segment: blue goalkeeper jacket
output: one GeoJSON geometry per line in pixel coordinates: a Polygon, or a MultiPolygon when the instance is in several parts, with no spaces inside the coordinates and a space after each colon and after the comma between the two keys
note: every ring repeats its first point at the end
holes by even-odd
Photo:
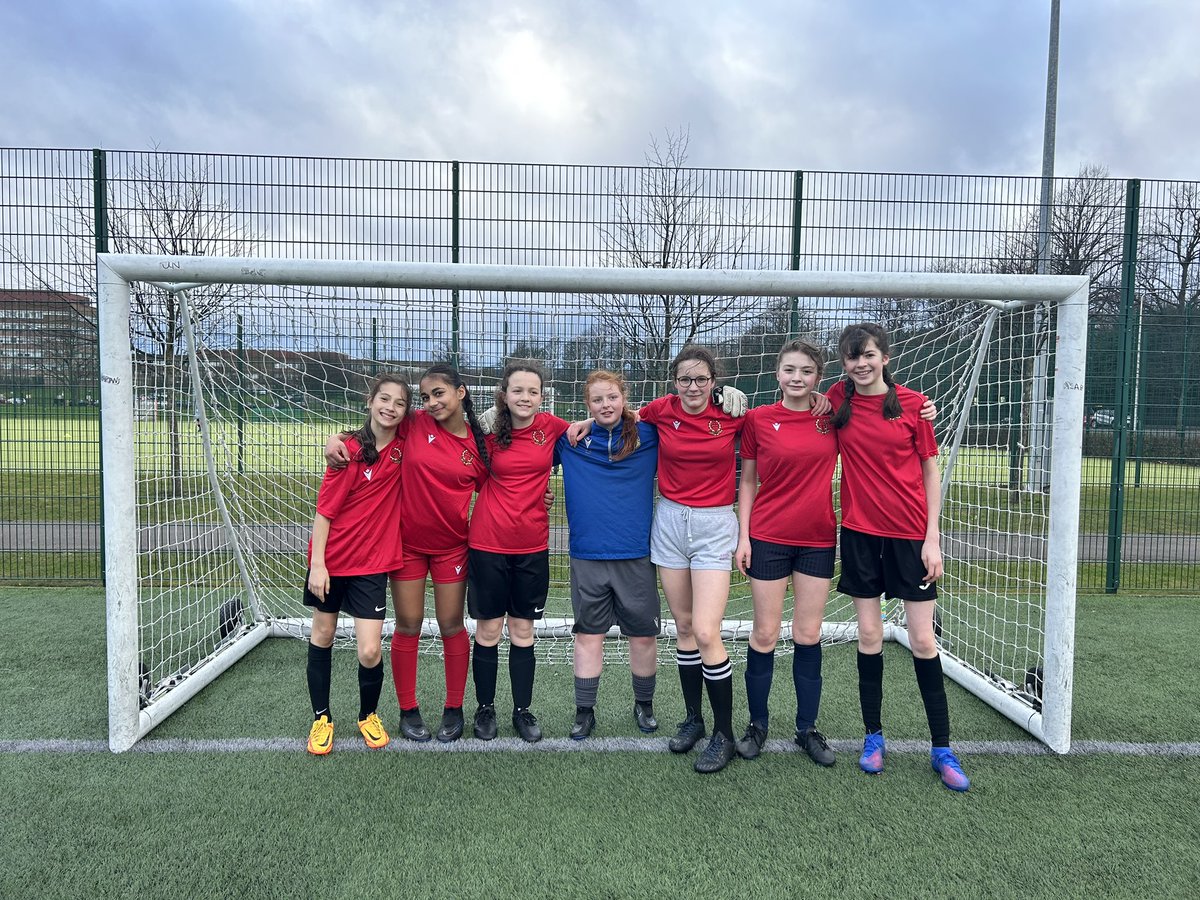
{"type": "Polygon", "coordinates": [[[615,463],[611,458],[622,446],[620,424],[612,432],[594,423],[591,432],[572,448],[564,435],[557,443],[555,458],[562,468],[569,533],[570,556],[582,559],[634,559],[649,556],[658,448],[658,436],[655,427],[639,422],[639,445],[631,455],[615,463]]]}

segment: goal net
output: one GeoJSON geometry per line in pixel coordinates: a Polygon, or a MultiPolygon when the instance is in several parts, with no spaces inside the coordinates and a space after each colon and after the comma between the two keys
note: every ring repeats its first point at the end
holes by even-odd
{"type": "MultiPolygon", "coordinates": [[[[1058,751],[1069,747],[1087,280],[1082,277],[944,274],[612,269],[134,256],[110,255],[99,258],[106,572],[109,644],[110,746],[125,750],[263,639],[276,636],[305,637],[309,623],[300,596],[326,436],[362,425],[366,384],[378,373],[400,373],[414,386],[432,359],[456,360],[481,409],[488,406],[506,358],[538,356],[549,374],[543,408],[569,420],[585,416],[581,385],[589,370],[610,367],[626,374],[634,405],[666,391],[666,362],[678,348],[650,328],[640,341],[628,318],[667,298],[715,298],[702,340],[719,358],[724,382],[745,390],[753,406],[776,401],[775,353],[791,335],[827,348],[826,388],[839,376],[836,336],[851,321],[876,321],[889,331],[896,380],[935,399],[944,503],[941,523],[947,575],[940,584],[938,631],[946,674],[1058,751]]],[[[547,662],[570,662],[571,652],[567,535],[560,481],[551,478],[556,497],[551,517],[551,594],[538,645],[547,662]]],[[[743,653],[753,614],[746,580],[735,572],[725,626],[733,654],[743,653]]],[[[856,638],[853,605],[835,591],[829,600],[822,640],[832,643],[856,638]]],[[[907,645],[902,607],[885,605],[886,638],[907,645]]],[[[426,650],[440,652],[434,620],[428,621],[426,650]]],[[[672,655],[673,622],[666,620],[661,652],[672,655]]],[[[625,643],[613,639],[606,653],[622,657],[625,643]]],[[[781,649],[791,648],[787,609],[781,649]]]]}

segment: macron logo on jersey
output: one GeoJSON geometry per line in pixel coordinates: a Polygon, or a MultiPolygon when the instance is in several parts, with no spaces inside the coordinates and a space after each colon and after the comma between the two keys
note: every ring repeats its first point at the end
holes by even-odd
{"type": "Polygon", "coordinates": [[[431,443],[430,444],[434,442],[436,436],[432,434],[428,434],[430,435],[427,435],[427,443],[431,443]]]}
{"type": "Polygon", "coordinates": [[[366,480],[370,481],[372,477],[373,473],[373,469],[367,468],[369,469],[365,469],[363,473],[366,480]]]}
{"type": "Polygon", "coordinates": [[[461,574],[462,569],[462,565],[457,565],[456,564],[455,569],[456,574],[461,574]]]}
{"type": "Polygon", "coordinates": [[[675,430],[678,430],[681,424],[682,423],[678,420],[674,420],[672,424],[675,430]]]}
{"type": "Polygon", "coordinates": [[[585,446],[589,451],[592,443],[592,438],[589,436],[584,439],[585,446]]]}
{"type": "Polygon", "coordinates": [[[779,431],[780,427],[780,423],[776,422],[773,422],[772,425],[773,429],[777,432],[779,431]]]}

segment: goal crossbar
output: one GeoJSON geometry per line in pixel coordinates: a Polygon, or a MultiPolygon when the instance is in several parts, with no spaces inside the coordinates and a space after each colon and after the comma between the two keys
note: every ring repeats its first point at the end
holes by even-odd
{"type": "MultiPolygon", "coordinates": [[[[1039,711],[996,689],[986,673],[954,661],[946,666],[946,674],[1060,753],[1069,749],[1073,684],[1073,652],[1088,282],[1084,276],[592,268],[316,260],[157,256],[99,254],[97,258],[103,448],[110,744],[115,751],[129,748],[172,710],[266,635],[289,629],[250,627],[238,649],[223,649],[189,689],[159,709],[139,709],[137,492],[132,434],[134,377],[130,349],[130,284],[141,281],[174,290],[205,284],[238,284],[623,294],[690,294],[740,296],[971,299],[1004,311],[1045,302],[1057,308],[1050,494],[1045,563],[1045,655],[1039,711]]],[[[905,630],[890,624],[885,634],[906,644],[905,630]]]]}

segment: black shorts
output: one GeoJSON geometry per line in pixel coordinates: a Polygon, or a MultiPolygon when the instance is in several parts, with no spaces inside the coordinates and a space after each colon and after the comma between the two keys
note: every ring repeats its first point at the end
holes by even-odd
{"type": "Polygon", "coordinates": [[[388,577],[387,572],[374,575],[330,576],[330,587],[323,602],[308,589],[308,578],[306,573],[303,602],[305,606],[313,607],[323,612],[336,614],[343,611],[356,618],[382,620],[386,617],[388,577]]]}
{"type": "Polygon", "coordinates": [[[937,599],[937,586],[935,582],[925,582],[926,569],[920,556],[924,541],[874,536],[843,527],[840,533],[841,575],[837,587],[837,591],[854,598],[876,598],[884,594],[889,599],[912,601],[924,601],[937,599]]]}
{"type": "Polygon", "coordinates": [[[468,548],[467,578],[467,598],[469,615],[476,620],[498,619],[506,615],[516,618],[539,621],[543,616],[549,588],[549,565],[548,550],[525,554],[506,554],[468,548]]]}
{"type": "Polygon", "coordinates": [[[773,581],[786,578],[794,572],[817,578],[829,579],[833,577],[835,558],[835,547],[811,547],[780,544],[752,538],[750,539],[751,549],[751,564],[746,573],[752,578],[761,581],[773,581]]]}

